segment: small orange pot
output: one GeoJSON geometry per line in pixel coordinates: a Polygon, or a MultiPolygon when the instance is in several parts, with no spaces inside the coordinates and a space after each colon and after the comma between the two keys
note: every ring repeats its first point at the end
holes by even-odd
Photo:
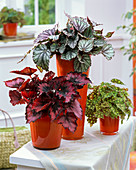
{"type": "Polygon", "coordinates": [[[18,23],[6,23],[8,24],[3,24],[3,30],[5,35],[8,36],[16,36],[17,34],[17,27],[18,23]]]}
{"type": "MultiPolygon", "coordinates": [[[[81,99],[78,99],[78,100],[81,105],[83,112],[82,120],[78,119],[77,122],[77,126],[78,124],[76,131],[73,133],[68,130],[69,129],[64,129],[63,127],[63,130],[62,135],[63,139],[72,140],[77,140],[82,138],[84,134],[84,128],[85,112],[86,105],[87,93],[87,85],[85,85],[82,89],[78,90],[79,93],[81,97],[81,99]]],[[[58,76],[64,76],[68,73],[70,72],[74,72],[74,60],[70,60],[70,61],[60,59],[60,56],[56,56],[57,72],[58,76]]],[[[88,76],[89,74],[89,68],[87,72],[82,72],[88,76]]]]}
{"type": "Polygon", "coordinates": [[[104,119],[100,118],[100,130],[101,134],[106,135],[116,135],[118,133],[119,127],[119,117],[117,118],[112,119],[112,118],[108,116],[104,116],[104,119]]]}
{"type": "Polygon", "coordinates": [[[32,143],[35,148],[45,150],[51,149],[55,149],[59,147],[60,145],[62,133],[62,125],[57,123],[57,120],[56,120],[52,122],[51,121],[49,117],[50,116],[46,116],[36,120],[35,122],[31,122],[30,125],[31,133],[32,143]]]}

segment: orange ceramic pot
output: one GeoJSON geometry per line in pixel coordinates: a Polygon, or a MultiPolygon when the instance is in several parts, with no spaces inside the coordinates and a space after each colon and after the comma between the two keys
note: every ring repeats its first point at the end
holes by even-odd
{"type": "MultiPolygon", "coordinates": [[[[84,134],[84,128],[85,112],[86,105],[87,93],[87,85],[85,85],[82,89],[78,90],[79,93],[81,97],[82,98],[77,100],[80,102],[83,112],[82,120],[78,119],[77,122],[77,126],[78,124],[76,131],[73,133],[68,130],[69,129],[64,129],[63,127],[63,130],[62,135],[63,139],[72,140],[77,140],[82,138],[84,134]]],[[[58,76],[64,76],[68,73],[70,72],[74,72],[74,60],[70,60],[70,61],[60,59],[60,56],[57,56],[56,59],[57,68],[57,72],[58,76]]],[[[82,72],[88,76],[89,74],[89,68],[87,72],[82,72]]]]}
{"type": "Polygon", "coordinates": [[[101,134],[106,135],[116,135],[118,133],[119,127],[119,117],[117,118],[112,119],[112,118],[108,116],[104,116],[104,119],[100,118],[100,130],[101,134]]]}
{"type": "Polygon", "coordinates": [[[57,123],[57,121],[53,121],[52,123],[49,117],[50,116],[46,116],[36,120],[35,122],[31,122],[30,125],[31,133],[32,143],[35,148],[44,150],[49,149],[54,149],[59,147],[60,145],[62,133],[62,125],[57,123]]]}
{"type": "Polygon", "coordinates": [[[16,36],[17,34],[17,27],[18,23],[6,23],[8,24],[3,24],[3,30],[5,35],[8,36],[16,36]]]}
{"type": "Polygon", "coordinates": [[[135,170],[136,168],[136,151],[132,151],[134,152],[130,152],[130,170],[135,170]]]}

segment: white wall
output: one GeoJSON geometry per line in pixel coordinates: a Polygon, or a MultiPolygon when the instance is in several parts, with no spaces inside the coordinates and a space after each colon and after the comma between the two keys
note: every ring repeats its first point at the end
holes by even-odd
{"type": "MultiPolygon", "coordinates": [[[[17,75],[12,73],[10,73],[10,71],[15,70],[20,70],[27,66],[33,66],[31,57],[26,57],[28,58],[21,63],[19,64],[16,63],[21,60],[26,52],[27,51],[32,47],[33,41],[31,40],[27,40],[29,41],[23,41],[17,42],[19,41],[7,43],[0,43],[0,108],[8,112],[17,120],[16,123],[17,125],[26,123],[25,122],[24,120],[25,110],[25,105],[12,106],[10,102],[9,93],[9,88],[5,86],[4,81],[9,80],[13,78],[17,77],[17,75]]],[[[3,117],[3,116],[0,112],[0,128],[2,124],[1,120],[3,117]]],[[[19,75],[18,76],[19,78],[19,75]]]]}
{"type": "Polygon", "coordinates": [[[104,28],[104,33],[108,32],[109,31],[115,31],[113,38],[109,39],[109,44],[110,42],[113,46],[115,51],[115,55],[113,59],[110,61],[108,61],[101,55],[94,57],[92,57],[92,64],[90,76],[93,82],[97,84],[101,82],[102,81],[109,81],[113,78],[118,78],[122,80],[126,85],[129,89],[129,93],[132,100],[133,98],[133,88],[132,77],[129,77],[130,74],[132,70],[132,61],[128,61],[128,56],[123,56],[123,51],[120,50],[120,47],[128,43],[128,36],[121,30],[117,31],[116,29],[118,25],[119,26],[123,24],[127,24],[128,21],[124,21],[122,18],[122,14],[127,12],[127,11],[132,9],[133,5],[133,0],[101,0],[103,1],[97,0],[86,0],[85,3],[85,16],[88,16],[91,20],[104,24],[100,27],[104,28]]]}

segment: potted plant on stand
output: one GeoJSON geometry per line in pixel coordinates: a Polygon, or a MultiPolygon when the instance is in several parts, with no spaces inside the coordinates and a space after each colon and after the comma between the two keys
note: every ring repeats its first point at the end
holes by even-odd
{"type": "MultiPolygon", "coordinates": [[[[100,24],[93,23],[89,18],[75,17],[71,17],[70,15],[66,14],[68,21],[65,28],[60,31],[57,24],[53,29],[49,29],[44,31],[38,35],[34,42],[33,53],[32,57],[34,62],[40,70],[48,70],[49,66],[49,62],[55,53],[56,58],[57,68],[57,72],[58,76],[63,76],[72,71],[82,72],[88,76],[89,72],[89,68],[91,65],[91,56],[95,55],[102,54],[109,60],[114,56],[114,51],[111,44],[106,43],[106,39],[112,36],[113,32],[109,32],[104,37],[103,30],[98,30],[94,28],[100,24]]],[[[85,113],[87,93],[87,86],[83,86],[85,87],[79,91],[81,98],[79,101],[83,110],[83,116],[82,120],[78,119],[78,125],[77,129],[74,134],[67,130],[63,129],[63,139],[82,139],[84,132],[84,125],[85,113]]],[[[24,58],[32,51],[30,49],[24,58]]]]}
{"type": "Polygon", "coordinates": [[[30,123],[31,133],[33,146],[40,149],[52,149],[60,147],[60,143],[62,132],[62,128],[61,123],[64,128],[68,128],[73,134],[77,127],[77,118],[82,119],[82,110],[80,104],[77,99],[80,98],[79,92],[76,90],[82,88],[85,84],[90,83],[90,81],[85,74],[78,73],[76,72],[70,73],[65,76],[58,77],[54,77],[54,72],[50,71],[44,75],[44,76],[41,80],[38,75],[34,74],[38,69],[27,67],[20,71],[10,71],[14,73],[21,75],[30,76],[26,81],[23,77],[18,77],[11,80],[5,81],[5,85],[11,88],[15,88],[16,90],[9,90],[10,101],[14,107],[16,104],[26,104],[26,117],[27,123],[30,123]]]}
{"type": "Polygon", "coordinates": [[[1,11],[0,12],[0,25],[3,25],[3,30],[5,35],[8,36],[16,36],[17,34],[17,26],[19,23],[21,28],[25,23],[24,16],[24,12],[21,12],[14,9],[13,8],[3,7],[1,11]]]}
{"type": "Polygon", "coordinates": [[[95,123],[96,123],[98,118],[100,118],[100,132],[105,135],[113,135],[117,133],[119,128],[119,119],[121,119],[121,123],[123,123],[123,119],[124,121],[126,115],[128,116],[127,120],[131,114],[130,107],[132,107],[132,105],[131,100],[127,97],[129,96],[127,92],[129,90],[126,88],[122,88],[115,85],[115,83],[118,84],[123,85],[124,83],[117,79],[112,79],[111,82],[113,83],[103,82],[99,85],[91,87],[89,88],[93,90],[92,91],[87,97],[87,106],[86,113],[88,124],[89,122],[91,126],[95,123]]]}

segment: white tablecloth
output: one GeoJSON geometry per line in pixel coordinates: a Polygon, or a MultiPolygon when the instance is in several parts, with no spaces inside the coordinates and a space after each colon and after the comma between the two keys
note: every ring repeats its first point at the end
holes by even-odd
{"type": "Polygon", "coordinates": [[[74,141],[62,140],[60,148],[55,150],[45,151],[34,149],[31,142],[25,145],[20,149],[13,154],[12,154],[10,158],[10,162],[23,166],[28,166],[40,168],[44,168],[48,170],[52,170],[56,169],[63,170],[126,170],[128,167],[130,149],[132,145],[135,126],[135,122],[136,118],[132,116],[128,121],[124,121],[124,125],[120,125],[120,129],[118,134],[111,136],[101,135],[99,129],[98,123],[94,125],[91,129],[87,123],[85,130],[85,135],[83,139],[74,141]]]}

